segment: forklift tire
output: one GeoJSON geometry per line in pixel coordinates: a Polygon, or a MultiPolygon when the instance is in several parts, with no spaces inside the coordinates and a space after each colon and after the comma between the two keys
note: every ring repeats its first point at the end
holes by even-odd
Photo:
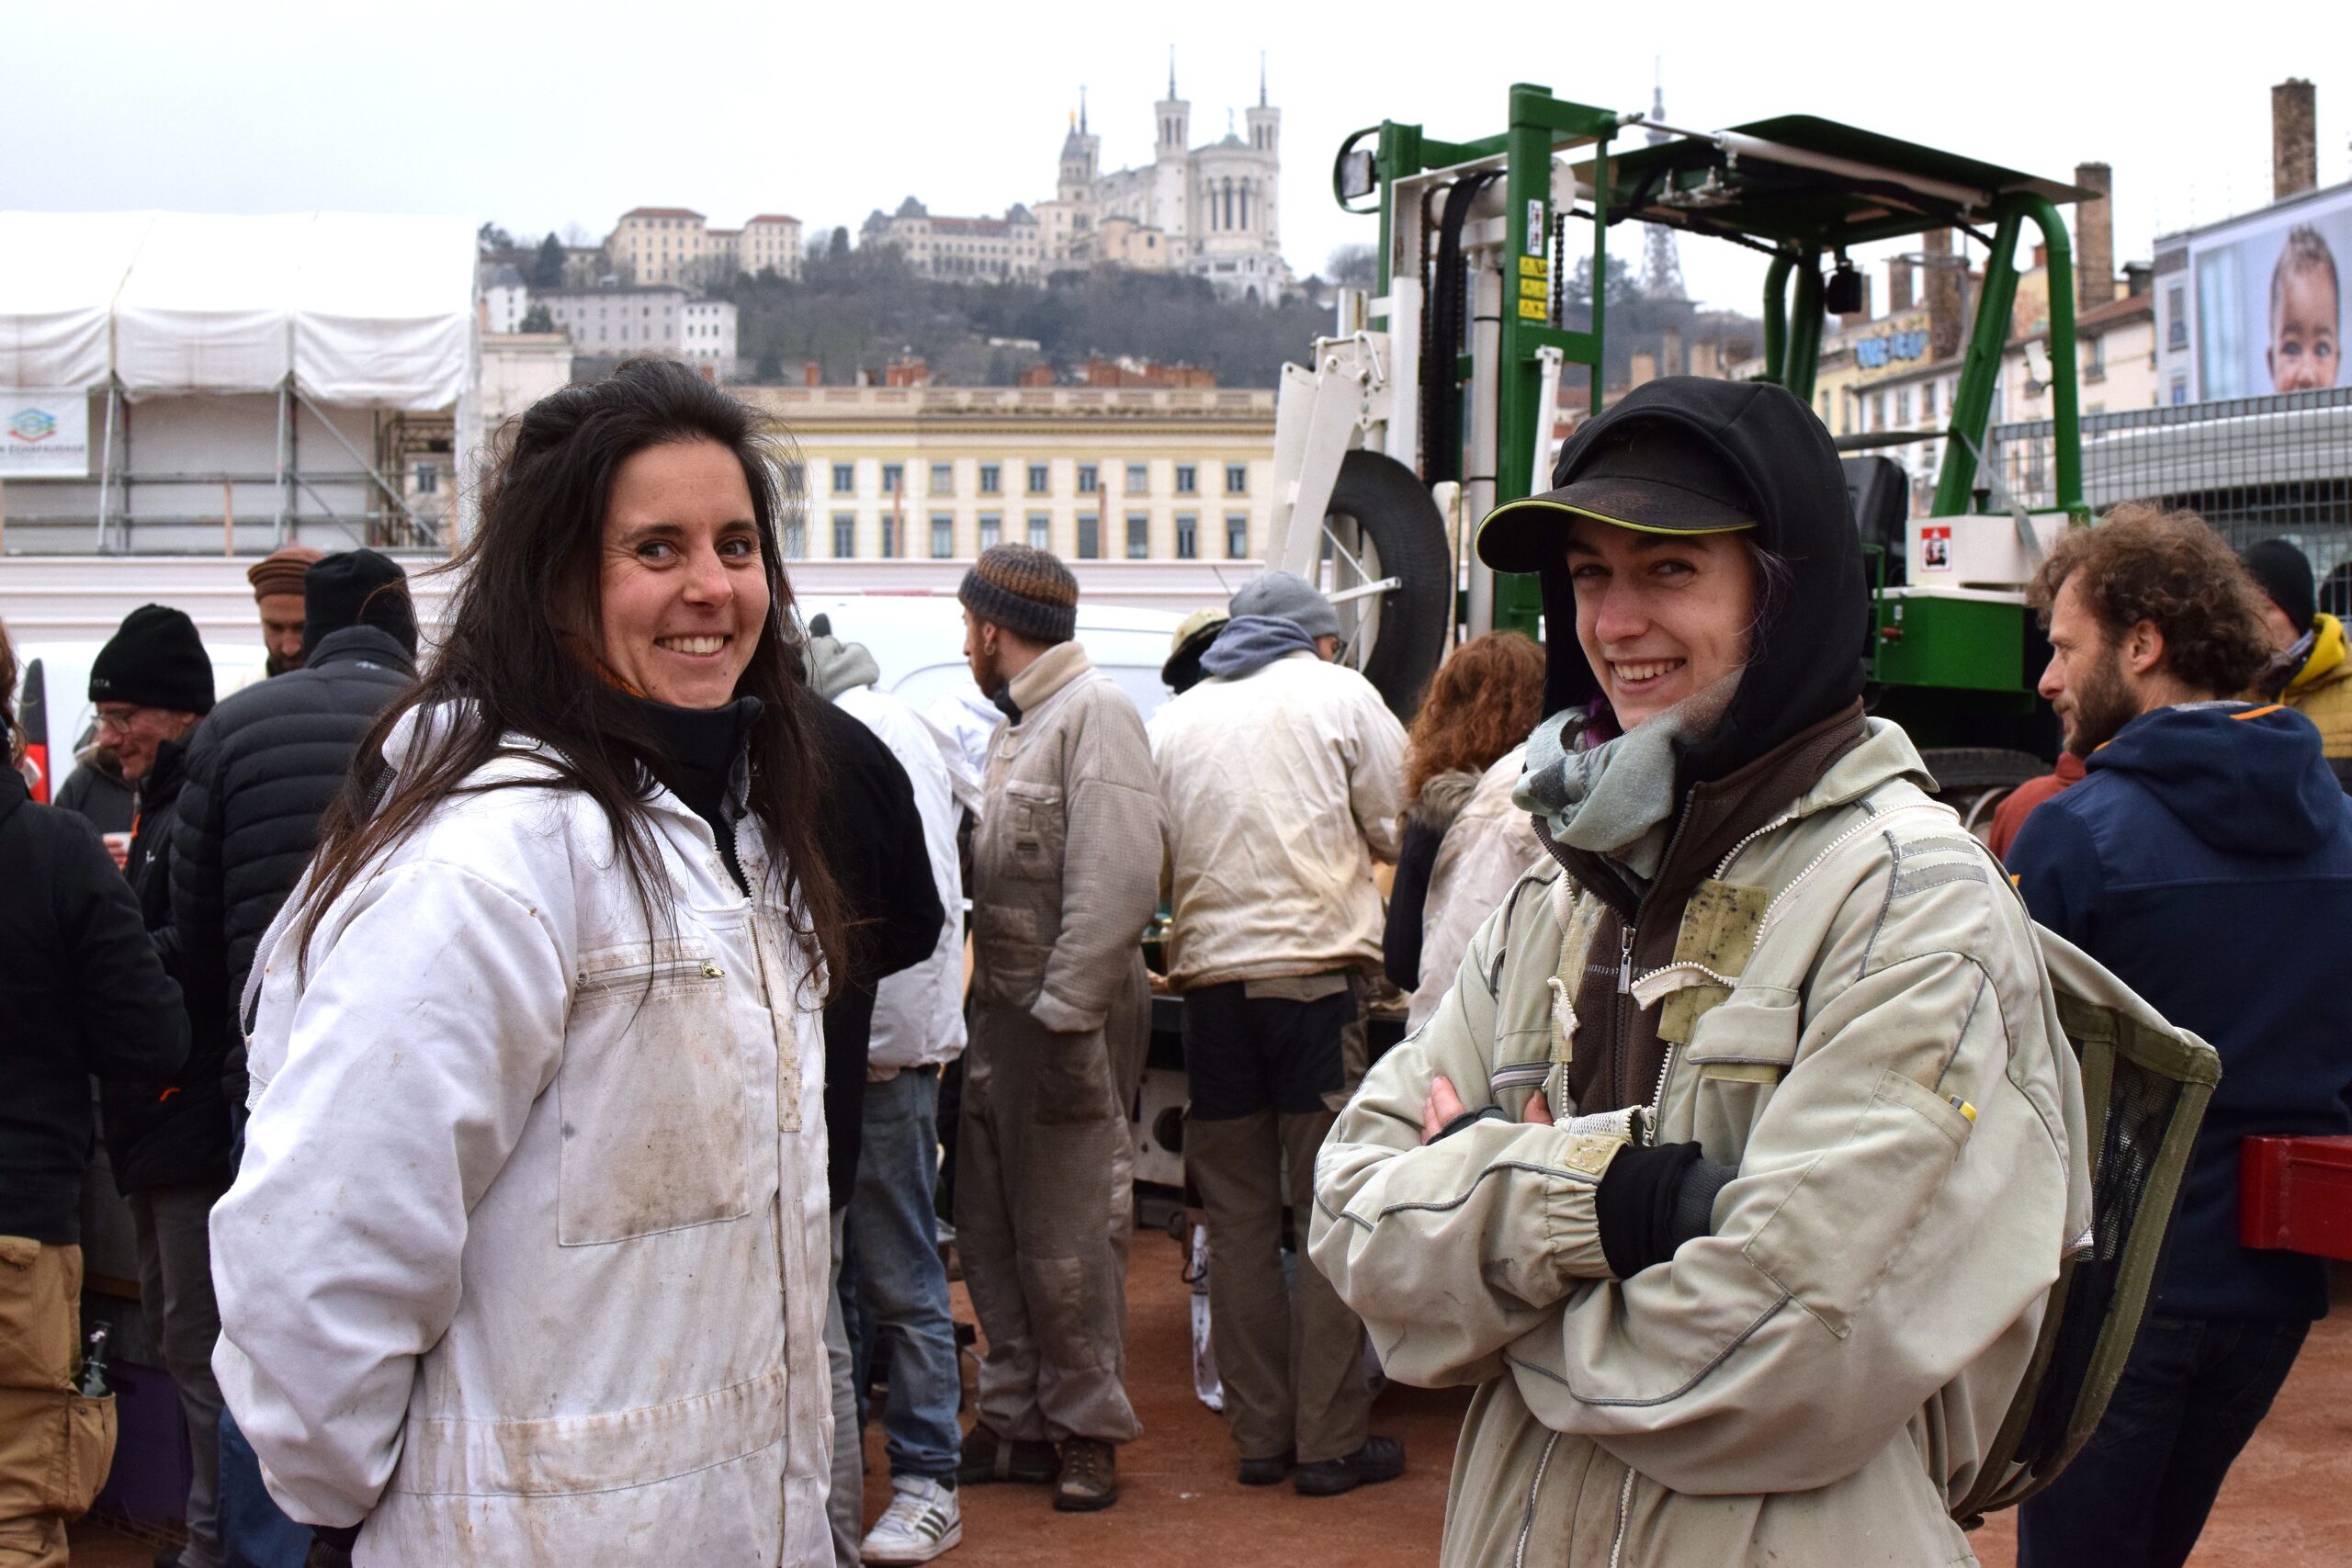
{"type": "Polygon", "coordinates": [[[1921,753],[1922,760],[1937,783],[1939,797],[1972,795],[1988,788],[2009,789],[2051,771],[2051,765],[2033,754],[2020,750],[1989,748],[1928,749],[1921,753]]]}
{"type": "Polygon", "coordinates": [[[1399,578],[1400,584],[1382,600],[1379,633],[1361,669],[1401,723],[1409,723],[1446,649],[1454,575],[1442,518],[1430,491],[1409,468],[1383,454],[1360,447],[1345,454],[1327,512],[1354,520],[1372,542],[1380,575],[1399,578]]]}

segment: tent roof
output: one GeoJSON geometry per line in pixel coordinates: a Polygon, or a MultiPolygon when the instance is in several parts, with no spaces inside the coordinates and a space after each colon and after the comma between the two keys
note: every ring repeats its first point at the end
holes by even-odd
{"type": "Polygon", "coordinates": [[[158,212],[61,213],[0,211],[0,386],[53,389],[104,387],[111,374],[130,396],[270,390],[290,375],[305,393],[341,405],[424,411],[453,406],[468,378],[475,321],[475,229],[469,219],[323,212],[243,216],[158,212]]]}

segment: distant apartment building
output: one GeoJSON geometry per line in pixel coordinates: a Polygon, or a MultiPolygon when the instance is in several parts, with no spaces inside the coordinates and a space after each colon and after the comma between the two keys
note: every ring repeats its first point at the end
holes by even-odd
{"type": "Polygon", "coordinates": [[[709,367],[718,379],[731,379],[737,365],[737,309],[731,302],[694,298],[680,287],[616,286],[586,289],[541,290],[533,299],[547,307],[556,328],[569,336],[577,355],[592,358],[621,358],[641,355],[662,355],[709,367]]]}
{"type": "Polygon", "coordinates": [[[528,310],[528,292],[520,270],[509,263],[485,263],[481,265],[479,321],[485,333],[511,334],[521,331],[521,322],[528,310]]]}
{"type": "Polygon", "coordinates": [[[604,247],[614,273],[625,282],[639,286],[679,285],[699,288],[730,281],[739,273],[757,274],[771,269],[780,277],[797,278],[801,266],[800,223],[795,217],[769,212],[751,219],[740,229],[713,229],[703,214],[684,208],[639,207],[622,215],[604,247]]]}
{"type": "Polygon", "coordinates": [[[890,245],[899,250],[919,276],[959,281],[999,280],[1034,282],[1040,278],[1044,250],[1038,220],[1026,208],[1015,203],[1002,218],[934,216],[911,195],[889,216],[875,210],[861,227],[861,243],[890,245]]]}
{"type": "Polygon", "coordinates": [[[1271,516],[1274,393],[1271,390],[1204,389],[970,388],[911,387],[754,387],[737,393],[778,416],[792,432],[799,455],[799,514],[785,527],[785,552],[795,558],[967,560],[998,542],[1022,542],[1075,560],[1254,560],[1261,557],[1271,516]]]}

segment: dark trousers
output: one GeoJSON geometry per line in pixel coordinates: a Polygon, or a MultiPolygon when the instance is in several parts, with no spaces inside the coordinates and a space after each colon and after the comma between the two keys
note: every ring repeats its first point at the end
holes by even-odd
{"type": "Polygon", "coordinates": [[[1363,986],[1353,976],[1334,975],[1291,980],[1226,983],[1183,996],[1183,1032],[1191,1105],[1186,1126],[1185,1172],[1202,1198],[1208,1235],[1210,1325],[1229,1427],[1243,1459],[1268,1459],[1292,1451],[1300,1463],[1343,1458],[1366,1439],[1370,1393],[1361,1359],[1362,1325],[1303,1253],[1311,1218],[1314,1156],[1364,1065],[1363,986]],[[1281,1232],[1286,1207],[1298,1248],[1286,1280],[1281,1232]]]}
{"type": "Polygon", "coordinates": [[[2020,1509],[2018,1568],[2072,1568],[2095,1562],[2108,1568],[2177,1568],[2188,1560],[2230,1467],[2267,1414],[2305,1338],[2310,1325],[2304,1321],[2150,1318],[2145,1319],[2100,1426],[2059,1478],[2020,1509]]]}

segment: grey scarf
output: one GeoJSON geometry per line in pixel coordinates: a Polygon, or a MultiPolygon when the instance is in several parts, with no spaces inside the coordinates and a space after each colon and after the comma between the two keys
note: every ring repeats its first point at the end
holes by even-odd
{"type": "Polygon", "coordinates": [[[1738,687],[1737,671],[1623,734],[1588,746],[1587,715],[1577,711],[1554,716],[1539,725],[1529,739],[1523,771],[1511,797],[1515,805],[1542,819],[1555,840],[1606,856],[1645,885],[1655,876],[1666,847],[1667,825],[1676,807],[1677,741],[1700,739],[1713,728],[1738,687]]]}

